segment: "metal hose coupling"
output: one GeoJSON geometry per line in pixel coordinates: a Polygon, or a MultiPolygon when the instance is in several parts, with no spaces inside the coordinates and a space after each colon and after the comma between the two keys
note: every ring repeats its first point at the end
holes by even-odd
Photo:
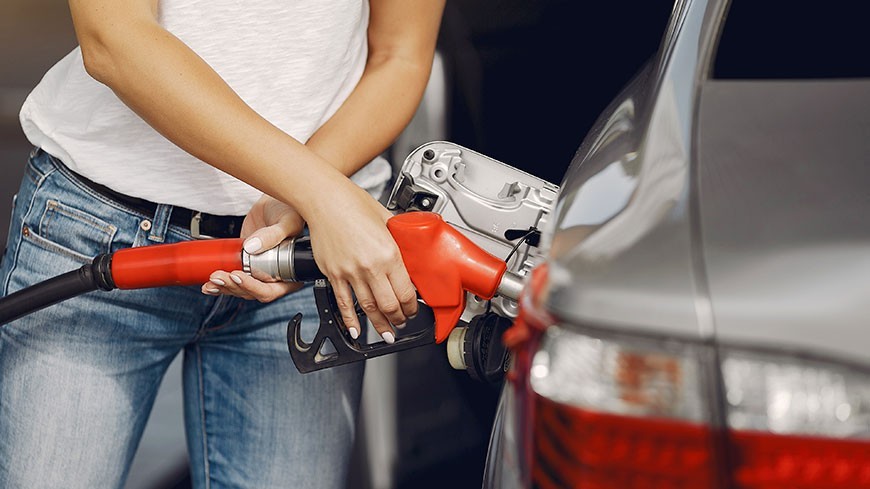
{"type": "Polygon", "coordinates": [[[244,271],[253,277],[264,282],[312,282],[318,279],[325,278],[315,263],[309,236],[301,236],[285,240],[275,247],[258,254],[250,254],[242,250],[242,266],[244,271]]]}
{"type": "Polygon", "coordinates": [[[503,296],[515,301],[518,299],[523,289],[524,283],[524,277],[518,274],[509,271],[505,271],[501,279],[497,289],[496,295],[503,296]]]}

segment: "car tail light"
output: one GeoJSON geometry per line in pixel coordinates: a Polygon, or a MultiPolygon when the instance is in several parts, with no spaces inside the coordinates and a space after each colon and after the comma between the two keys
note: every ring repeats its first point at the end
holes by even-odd
{"type": "Polygon", "coordinates": [[[870,488],[870,379],[865,370],[816,360],[730,348],[717,351],[715,346],[698,342],[677,341],[556,325],[547,327],[535,349],[528,372],[532,453],[531,480],[539,488],[703,488],[788,489],[870,488]]]}
{"type": "Polygon", "coordinates": [[[715,424],[706,399],[703,361],[709,347],[653,339],[580,334],[557,326],[548,328],[532,361],[529,378],[535,401],[533,482],[543,489],[573,487],[608,488],[716,488],[717,473],[715,424]]]}
{"type": "Polygon", "coordinates": [[[722,354],[722,372],[725,388],[733,481],[741,488],[789,487],[794,488],[841,488],[870,487],[870,380],[865,369],[811,359],[778,354],[727,349],[722,354]]]}

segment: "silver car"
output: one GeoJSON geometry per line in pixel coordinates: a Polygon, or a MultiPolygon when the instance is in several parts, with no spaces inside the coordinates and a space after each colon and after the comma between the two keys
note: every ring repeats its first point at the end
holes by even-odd
{"type": "Polygon", "coordinates": [[[541,239],[547,260],[533,271],[522,293],[519,318],[503,338],[514,351],[490,445],[484,487],[705,488],[843,488],[870,487],[870,134],[870,44],[859,3],[762,2],[677,1],[658,53],[605,111],[578,150],[563,181],[554,214],[541,239]]]}

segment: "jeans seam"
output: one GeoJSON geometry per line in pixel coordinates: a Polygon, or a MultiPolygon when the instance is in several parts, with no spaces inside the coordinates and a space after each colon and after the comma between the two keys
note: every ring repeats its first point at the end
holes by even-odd
{"type": "Polygon", "coordinates": [[[200,412],[202,436],[203,464],[203,470],[205,482],[205,489],[210,489],[210,478],[209,455],[206,425],[205,401],[204,386],[204,374],[202,364],[202,354],[200,345],[195,346],[197,357],[197,367],[199,380],[198,384],[199,390],[200,412]]]}
{"type": "Polygon", "coordinates": [[[101,232],[106,239],[105,246],[100,243],[100,254],[109,252],[118,229],[117,227],[85,212],[63,204],[53,199],[48,199],[44,210],[36,229],[32,229],[30,235],[24,236],[23,241],[28,241],[45,250],[63,255],[83,263],[90,263],[94,257],[83,254],[74,249],[69,248],[57,242],[48,230],[51,224],[55,214],[63,215],[70,219],[86,225],[101,232]],[[75,209],[84,215],[77,215],[71,212],[67,208],[75,209]]]}
{"type": "Polygon", "coordinates": [[[115,225],[106,222],[86,212],[64,204],[54,199],[47,199],[46,211],[51,210],[72,219],[84,223],[98,229],[109,236],[111,241],[118,229],[115,225]],[[70,209],[78,211],[82,213],[81,215],[74,213],[70,209]]]}
{"type": "Polygon", "coordinates": [[[238,315],[241,311],[244,306],[244,303],[239,303],[236,307],[230,318],[220,324],[211,327],[207,327],[202,330],[202,333],[211,333],[219,331],[231,325],[233,321],[238,315]]]}
{"type": "Polygon", "coordinates": [[[25,169],[25,175],[34,185],[38,185],[39,183],[45,176],[36,168],[31,159],[28,161],[28,165],[25,169]],[[32,173],[36,173],[36,179],[32,173]]]}
{"type": "Polygon", "coordinates": [[[21,242],[26,241],[31,243],[43,250],[70,258],[76,261],[84,264],[91,263],[94,257],[85,255],[57,244],[32,232],[29,236],[23,237],[21,242]]]}
{"type": "Polygon", "coordinates": [[[28,217],[32,211],[39,190],[44,182],[53,171],[50,171],[44,174],[37,172],[41,177],[35,185],[30,197],[30,200],[27,205],[27,210],[23,214],[18,224],[17,237],[14,257],[8,257],[12,260],[3,284],[3,296],[8,295],[8,289],[14,272],[18,265],[18,261],[24,236],[21,229],[22,223],[26,222],[28,217]]]}
{"type": "Polygon", "coordinates": [[[221,307],[223,301],[227,300],[227,295],[219,295],[215,300],[211,308],[202,321],[199,326],[197,332],[198,337],[202,336],[209,328],[206,326],[211,319],[217,314],[221,307]]]}

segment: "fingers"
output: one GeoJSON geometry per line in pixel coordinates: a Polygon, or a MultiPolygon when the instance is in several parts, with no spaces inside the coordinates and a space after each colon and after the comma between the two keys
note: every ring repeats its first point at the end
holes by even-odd
{"type": "Polygon", "coordinates": [[[417,296],[416,291],[402,263],[398,248],[385,246],[376,249],[380,252],[367,252],[364,260],[357,262],[355,269],[338,270],[331,274],[327,273],[338,303],[342,318],[354,338],[361,331],[353,304],[353,297],[372,325],[387,343],[393,343],[396,337],[393,327],[403,328],[409,317],[417,314],[417,296]]]}
{"type": "MultiPolygon", "coordinates": [[[[372,291],[364,282],[358,281],[354,283],[353,288],[358,304],[372,325],[381,336],[386,343],[390,344],[395,341],[395,334],[390,321],[385,315],[384,310],[398,311],[398,305],[393,294],[392,300],[385,298],[380,299],[384,302],[379,303],[372,291]],[[391,305],[395,302],[395,306],[391,305]],[[390,304],[389,308],[386,304],[390,304]]],[[[404,327],[405,320],[399,311],[397,317],[401,318],[395,323],[404,327]]],[[[396,312],[391,313],[396,316],[396,312]]],[[[388,292],[392,293],[391,288],[388,292]]]]}
{"type": "Polygon", "coordinates": [[[407,273],[403,269],[401,273],[393,273],[389,276],[392,289],[396,297],[400,304],[402,312],[406,318],[410,319],[416,316],[418,312],[417,292],[407,273]]]}
{"type": "Polygon", "coordinates": [[[295,226],[290,219],[282,219],[279,223],[264,227],[257,230],[247,237],[244,243],[244,248],[247,253],[252,254],[256,254],[275,247],[289,236],[294,234],[295,226]]]}
{"type": "MultiPolygon", "coordinates": [[[[309,226],[313,254],[319,268],[331,283],[340,315],[351,336],[357,339],[362,331],[354,306],[354,297],[368,319],[388,344],[396,341],[393,325],[404,326],[408,316],[417,313],[416,292],[403,264],[400,251],[385,225],[392,213],[360,188],[351,184],[344,191],[330,194],[330,198],[321,200],[318,205],[305,207],[304,217],[309,226]]],[[[342,181],[335,184],[342,186],[348,182],[342,181]]]]}
{"type": "Polygon", "coordinates": [[[275,246],[288,236],[296,236],[301,232],[304,226],[304,221],[296,210],[284,203],[264,194],[252,207],[244,220],[241,231],[241,237],[246,239],[245,248],[248,253],[257,253],[271,248],[275,246]]]}
{"type": "MultiPolygon", "coordinates": [[[[368,319],[386,343],[393,344],[396,338],[393,325],[402,329],[406,320],[405,305],[398,299],[393,286],[386,280],[376,282],[377,292],[373,292],[365,282],[356,281],[352,290],[347,281],[337,280],[332,285],[340,315],[351,336],[355,339],[360,335],[361,327],[354,303],[354,297],[368,319]]],[[[300,288],[303,284],[293,283],[265,283],[251,277],[243,272],[237,271],[230,273],[223,271],[216,271],[210,276],[210,281],[202,286],[202,293],[209,295],[230,295],[249,300],[257,300],[266,304],[300,288]]],[[[416,296],[410,284],[410,294],[416,306],[416,296]]]]}
{"type": "Polygon", "coordinates": [[[359,281],[354,282],[352,295],[350,285],[346,281],[338,280],[333,282],[333,289],[342,319],[354,339],[358,338],[361,326],[354,305],[354,294],[357,303],[373,326],[387,344],[393,344],[396,338],[393,326],[404,327],[405,317],[401,312],[400,305],[388,283],[384,286],[378,287],[381,297],[379,303],[379,294],[373,292],[365,282],[359,281]],[[391,319],[385,314],[390,314],[391,319]]]}
{"type": "MultiPolygon", "coordinates": [[[[379,314],[384,320],[398,328],[404,328],[408,316],[404,312],[405,305],[401,302],[396,293],[394,287],[397,287],[385,278],[381,280],[377,280],[370,284],[369,294],[371,298],[372,305],[369,307],[375,309],[374,313],[379,314]]],[[[363,309],[370,318],[369,310],[364,307],[362,300],[358,294],[357,299],[363,309]]],[[[378,325],[372,320],[377,330],[378,325]]],[[[357,291],[357,285],[355,285],[353,290],[357,291]]],[[[362,284],[358,287],[363,287],[366,285],[362,284]]]]}
{"type": "Polygon", "coordinates": [[[240,271],[230,273],[223,271],[215,271],[210,277],[210,281],[202,286],[202,293],[209,295],[230,295],[249,300],[257,300],[264,303],[271,302],[302,287],[300,283],[264,283],[240,271]]]}
{"type": "Polygon", "coordinates": [[[330,281],[339,311],[341,318],[353,339],[357,339],[362,331],[354,306],[354,301],[350,286],[346,281],[337,279],[330,281]]]}

